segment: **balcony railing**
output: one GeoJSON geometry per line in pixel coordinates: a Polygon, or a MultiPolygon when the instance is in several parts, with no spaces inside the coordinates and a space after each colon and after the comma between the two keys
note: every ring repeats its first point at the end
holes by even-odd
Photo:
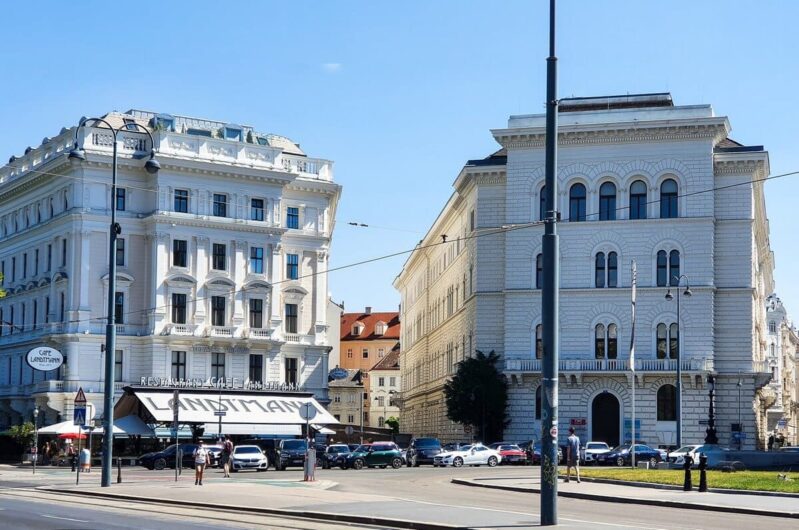
{"type": "Polygon", "coordinates": [[[245,335],[247,338],[259,340],[266,340],[271,339],[271,330],[264,328],[249,328],[245,331],[245,335]]]}
{"type": "Polygon", "coordinates": [[[234,336],[234,332],[235,328],[230,326],[210,326],[207,332],[208,336],[213,337],[231,338],[234,336]]]}
{"type": "Polygon", "coordinates": [[[287,155],[283,154],[281,157],[283,167],[286,171],[295,172],[305,176],[311,176],[323,180],[332,180],[331,171],[331,163],[327,160],[287,155]]]}
{"type": "Polygon", "coordinates": [[[284,333],[284,340],[289,343],[294,343],[306,345],[309,345],[313,343],[313,336],[309,335],[300,334],[292,333],[284,333]]]}
{"type": "MultiPolygon", "coordinates": [[[[559,371],[566,372],[625,372],[630,370],[628,359],[561,359],[559,363],[559,371]]],[[[676,372],[677,361],[673,359],[635,359],[635,370],[642,372],[676,372]]],[[[541,372],[541,359],[506,359],[505,364],[505,371],[512,372],[541,372]]],[[[712,371],[713,367],[712,360],[701,358],[688,358],[680,360],[682,370],[691,372],[702,371],[712,371]]]]}
{"type": "Polygon", "coordinates": [[[165,334],[170,335],[187,336],[193,336],[196,329],[196,325],[184,324],[169,324],[165,330],[165,334]]]}
{"type": "Polygon", "coordinates": [[[752,365],[754,373],[771,373],[772,371],[768,360],[762,360],[760,361],[753,361],[752,365]]]}

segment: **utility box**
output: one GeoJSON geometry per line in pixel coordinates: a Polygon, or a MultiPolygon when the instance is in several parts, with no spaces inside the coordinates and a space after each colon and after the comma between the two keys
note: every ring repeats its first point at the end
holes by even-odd
{"type": "Polygon", "coordinates": [[[637,462],[637,467],[640,469],[650,469],[650,464],[647,460],[646,462],[637,462]]]}

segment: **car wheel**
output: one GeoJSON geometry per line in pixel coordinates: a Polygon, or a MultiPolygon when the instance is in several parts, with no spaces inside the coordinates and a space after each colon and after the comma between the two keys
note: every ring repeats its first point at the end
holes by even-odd
{"type": "Polygon", "coordinates": [[[497,466],[498,462],[497,458],[494,456],[489,457],[489,458],[487,463],[489,467],[493,467],[497,466]]]}
{"type": "Polygon", "coordinates": [[[156,470],[163,470],[166,466],[166,461],[164,458],[160,458],[155,460],[153,464],[153,468],[156,470]]]}
{"type": "Polygon", "coordinates": [[[462,467],[464,463],[463,459],[460,457],[456,457],[453,461],[452,463],[453,467],[462,467]]]}
{"type": "Polygon", "coordinates": [[[356,459],[353,463],[353,468],[356,470],[361,470],[364,466],[364,461],[361,459],[356,459]]]}
{"type": "Polygon", "coordinates": [[[402,462],[401,458],[395,458],[392,460],[391,467],[394,469],[398,469],[402,467],[402,462]]]}
{"type": "Polygon", "coordinates": [[[618,467],[622,467],[625,465],[625,461],[623,457],[619,457],[616,459],[616,463],[618,467]]]}
{"type": "Polygon", "coordinates": [[[658,459],[656,457],[652,457],[649,459],[649,463],[651,468],[655,468],[656,467],[658,463],[658,459]]]}

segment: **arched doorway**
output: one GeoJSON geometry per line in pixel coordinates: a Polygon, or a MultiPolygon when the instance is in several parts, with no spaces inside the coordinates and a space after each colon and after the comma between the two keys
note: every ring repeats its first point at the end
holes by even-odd
{"type": "Polygon", "coordinates": [[[591,419],[592,435],[591,440],[598,441],[604,441],[611,447],[619,445],[620,425],[620,405],[618,399],[612,394],[606,391],[596,396],[593,401],[592,406],[592,421],[591,419]]]}

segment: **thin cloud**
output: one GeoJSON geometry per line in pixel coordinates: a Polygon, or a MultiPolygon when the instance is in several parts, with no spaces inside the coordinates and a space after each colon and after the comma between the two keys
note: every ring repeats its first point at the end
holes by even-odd
{"type": "Polygon", "coordinates": [[[340,63],[323,63],[322,66],[323,71],[324,71],[331,74],[337,73],[342,69],[343,65],[340,63]]]}

